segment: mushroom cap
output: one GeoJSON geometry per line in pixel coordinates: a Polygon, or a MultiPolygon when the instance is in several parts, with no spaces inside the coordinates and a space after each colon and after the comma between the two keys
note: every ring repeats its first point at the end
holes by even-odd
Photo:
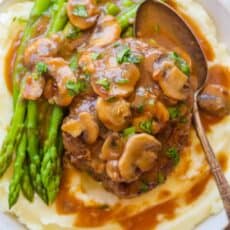
{"type": "Polygon", "coordinates": [[[82,112],[81,114],[80,112],[78,119],[70,119],[63,123],[62,127],[62,131],[66,132],[67,133],[76,138],[82,134],[83,136],[84,141],[88,144],[92,144],[96,141],[99,134],[99,128],[94,118],[90,113],[86,112],[82,112]]]}
{"type": "Polygon", "coordinates": [[[29,44],[26,48],[24,54],[24,63],[28,68],[32,67],[38,62],[44,58],[56,56],[57,53],[59,48],[59,43],[55,40],[51,38],[38,38],[29,43],[29,44]]]}
{"type": "Polygon", "coordinates": [[[94,26],[97,20],[98,14],[99,16],[99,11],[97,7],[96,2],[95,0],[69,0],[67,4],[67,12],[70,22],[75,26],[83,30],[89,29],[90,27],[94,26]],[[83,17],[79,16],[74,13],[75,9],[78,6],[82,6],[86,8],[87,14],[89,16],[83,17]]]}
{"type": "Polygon", "coordinates": [[[44,77],[40,76],[36,79],[33,77],[31,73],[28,73],[25,77],[24,81],[23,94],[23,98],[30,100],[36,100],[41,97],[45,85],[45,81],[44,77]]]}
{"type": "Polygon", "coordinates": [[[72,82],[76,83],[77,80],[74,74],[68,64],[64,59],[60,58],[46,58],[43,63],[46,63],[48,67],[48,74],[52,77],[56,84],[54,84],[58,87],[52,98],[49,98],[50,101],[55,103],[61,106],[68,106],[72,101],[75,95],[71,95],[66,87],[67,82],[72,82]]]}
{"type": "Polygon", "coordinates": [[[129,123],[130,123],[131,117],[130,103],[126,102],[124,99],[120,99],[116,100],[113,102],[109,102],[99,97],[97,101],[96,108],[97,114],[100,121],[109,129],[115,131],[120,131],[127,127],[128,127],[129,123]]]}
{"type": "Polygon", "coordinates": [[[123,64],[111,67],[109,66],[106,68],[99,69],[92,75],[91,82],[92,87],[95,92],[95,93],[104,98],[112,97],[116,97],[116,96],[124,98],[128,97],[134,90],[137,83],[140,77],[140,73],[139,69],[135,64],[129,63],[123,63],[123,64]],[[105,79],[108,84],[108,88],[106,88],[102,85],[98,83],[101,79],[105,79]]]}
{"type": "Polygon", "coordinates": [[[119,158],[123,151],[124,147],[124,142],[118,133],[113,133],[107,137],[102,147],[101,151],[100,158],[104,160],[114,160],[119,158]]]}
{"type": "Polygon", "coordinates": [[[161,143],[154,137],[150,135],[146,134],[136,134],[129,138],[128,142],[126,144],[125,149],[119,161],[119,170],[122,177],[123,178],[127,181],[131,181],[136,179],[138,171],[144,172],[150,170],[153,166],[153,164],[157,157],[157,153],[161,150],[161,143]]]}
{"type": "Polygon", "coordinates": [[[230,90],[225,87],[220,85],[214,84],[208,84],[204,89],[202,93],[199,95],[198,100],[199,106],[206,112],[216,116],[222,117],[226,115],[230,114],[230,90]]]}
{"type": "Polygon", "coordinates": [[[102,16],[99,18],[97,26],[89,42],[91,46],[105,46],[110,44],[114,42],[120,38],[121,30],[121,28],[118,22],[115,17],[108,15],[104,16],[102,16]]]}
{"type": "Polygon", "coordinates": [[[170,98],[177,100],[183,100],[185,99],[185,95],[182,91],[183,88],[188,80],[188,77],[181,71],[175,66],[174,67],[167,71],[166,70],[166,74],[161,74],[160,78],[159,79],[159,84],[163,91],[165,95],[169,97],[170,98]]]}

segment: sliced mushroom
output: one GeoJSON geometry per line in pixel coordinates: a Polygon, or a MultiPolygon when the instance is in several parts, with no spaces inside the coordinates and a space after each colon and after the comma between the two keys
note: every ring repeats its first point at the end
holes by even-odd
{"type": "Polygon", "coordinates": [[[70,119],[64,122],[64,123],[62,126],[62,131],[63,131],[69,134],[75,138],[81,135],[83,135],[83,137],[84,141],[88,144],[92,144],[96,141],[99,134],[99,128],[94,118],[90,113],[86,112],[82,112],[81,114],[80,112],[78,119],[70,119]]]}
{"type": "Polygon", "coordinates": [[[210,84],[206,86],[204,90],[198,98],[199,106],[205,111],[215,116],[223,117],[224,116],[230,114],[230,92],[226,87],[219,85],[214,84],[210,84]]]}
{"type": "Polygon", "coordinates": [[[168,109],[165,106],[162,102],[158,101],[157,101],[154,107],[154,117],[158,119],[157,120],[163,123],[164,123],[168,122],[169,118],[170,118],[168,109]]]}
{"type": "Polygon", "coordinates": [[[54,84],[56,89],[56,91],[52,97],[48,99],[50,103],[55,103],[58,105],[63,106],[67,106],[71,103],[73,98],[74,98],[74,95],[71,95],[69,91],[66,86],[68,82],[76,83],[77,80],[74,74],[68,64],[64,59],[60,58],[48,58],[44,60],[44,63],[46,63],[48,67],[48,73],[52,78],[54,80],[54,84]]]}
{"type": "Polygon", "coordinates": [[[41,76],[33,76],[33,74],[27,74],[25,77],[24,83],[23,94],[23,98],[25,99],[32,100],[36,100],[41,97],[45,85],[45,81],[43,77],[41,76]]]}
{"type": "Polygon", "coordinates": [[[100,121],[109,129],[115,131],[120,131],[127,127],[128,127],[129,124],[131,120],[131,117],[130,104],[123,99],[119,99],[111,102],[109,102],[99,97],[97,101],[96,108],[97,114],[100,121]]]}
{"type": "Polygon", "coordinates": [[[40,61],[44,58],[51,57],[53,57],[57,55],[60,43],[60,42],[56,37],[52,37],[50,38],[39,38],[34,40],[29,44],[25,50],[24,55],[24,62],[25,66],[29,68],[33,67],[36,63],[40,61]]]}
{"type": "Polygon", "coordinates": [[[105,46],[114,42],[120,38],[121,30],[121,28],[119,24],[116,19],[112,16],[106,15],[108,16],[102,16],[99,18],[97,26],[90,40],[90,45],[95,46],[105,46]]]}
{"type": "Polygon", "coordinates": [[[118,133],[112,133],[112,134],[108,136],[103,145],[102,148],[100,156],[101,159],[106,160],[115,160],[119,158],[123,151],[124,147],[124,143],[122,139],[118,133]]]}
{"type": "Polygon", "coordinates": [[[85,30],[95,25],[97,18],[99,14],[99,10],[96,4],[96,1],[94,0],[68,0],[67,7],[67,13],[71,23],[82,30],[85,30]]]}
{"type": "Polygon", "coordinates": [[[161,74],[159,78],[159,84],[164,94],[170,98],[177,100],[184,100],[185,98],[185,94],[182,92],[183,88],[187,82],[188,81],[188,77],[184,74],[175,66],[173,68],[167,71],[166,72],[165,74],[161,74]]]}
{"type": "Polygon", "coordinates": [[[126,144],[125,149],[119,161],[119,167],[120,175],[128,182],[136,179],[137,175],[137,173],[142,172],[148,171],[152,168],[154,163],[157,158],[157,154],[161,149],[161,143],[154,137],[150,135],[146,134],[137,134],[129,138],[128,142],[126,144]]]}
{"type": "Polygon", "coordinates": [[[109,97],[119,96],[124,98],[129,96],[134,90],[135,86],[138,81],[140,77],[140,72],[138,68],[135,64],[125,63],[121,65],[116,67],[104,69],[100,70],[102,71],[98,71],[92,76],[91,80],[91,84],[95,92],[96,93],[100,96],[104,98],[109,97]]]}

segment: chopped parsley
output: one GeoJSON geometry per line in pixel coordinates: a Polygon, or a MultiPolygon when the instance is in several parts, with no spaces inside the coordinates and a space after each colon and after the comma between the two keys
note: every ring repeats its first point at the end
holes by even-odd
{"type": "Polygon", "coordinates": [[[101,85],[107,92],[110,88],[110,81],[109,83],[108,79],[104,78],[99,79],[96,83],[96,84],[101,85]]]}
{"type": "Polygon", "coordinates": [[[91,54],[91,58],[94,60],[97,60],[101,58],[101,54],[99,53],[94,52],[91,54]]]}
{"type": "Polygon", "coordinates": [[[141,55],[134,54],[128,46],[121,46],[118,48],[120,48],[117,54],[117,61],[119,64],[126,63],[130,63],[137,64],[141,62],[143,58],[141,55]]]}
{"type": "Polygon", "coordinates": [[[151,134],[152,132],[152,121],[151,120],[148,120],[141,122],[139,126],[144,132],[151,134]]]}
{"type": "Polygon", "coordinates": [[[127,129],[123,130],[123,135],[124,137],[128,137],[133,135],[137,132],[136,131],[135,127],[128,127],[130,128],[125,128],[127,129]]]}
{"type": "Polygon", "coordinates": [[[48,67],[46,63],[42,62],[38,62],[35,67],[36,71],[36,72],[38,75],[42,75],[46,73],[47,73],[48,69],[48,67]]]}
{"type": "Polygon", "coordinates": [[[140,185],[140,192],[143,193],[147,192],[149,189],[149,187],[147,183],[142,181],[140,185]]]}
{"type": "Polygon", "coordinates": [[[171,159],[172,159],[173,162],[176,166],[179,162],[180,158],[179,153],[177,149],[173,147],[172,147],[168,149],[166,153],[167,156],[171,159]]]}
{"type": "Polygon", "coordinates": [[[120,79],[116,79],[115,82],[118,84],[125,84],[129,83],[129,80],[125,78],[118,78],[120,79]]]}
{"type": "Polygon", "coordinates": [[[175,52],[170,52],[169,57],[169,58],[173,60],[178,68],[186,75],[189,76],[190,74],[190,68],[187,62],[175,52]]]}
{"type": "Polygon", "coordinates": [[[162,172],[158,172],[157,176],[157,180],[158,184],[162,184],[165,180],[165,177],[163,173],[162,172]]]}
{"type": "Polygon", "coordinates": [[[71,24],[68,24],[65,29],[64,32],[65,35],[67,39],[75,39],[80,37],[82,33],[80,29],[76,27],[71,24]]]}
{"type": "Polygon", "coordinates": [[[169,107],[168,109],[169,115],[171,120],[173,120],[179,117],[180,115],[180,113],[179,108],[175,107],[169,107]]]}
{"type": "Polygon", "coordinates": [[[85,5],[78,5],[74,8],[73,13],[73,15],[85,18],[88,17],[88,13],[85,5]]]}
{"type": "Polygon", "coordinates": [[[70,60],[69,65],[71,69],[71,70],[75,72],[77,70],[78,66],[78,59],[77,55],[74,55],[70,60]]]}
{"type": "Polygon", "coordinates": [[[141,104],[137,106],[137,112],[142,113],[143,113],[144,109],[144,105],[142,104],[141,104]]]}
{"type": "Polygon", "coordinates": [[[68,89],[71,96],[77,95],[85,91],[86,87],[86,82],[83,80],[79,80],[76,82],[72,81],[68,81],[66,84],[66,88],[68,89]]]}

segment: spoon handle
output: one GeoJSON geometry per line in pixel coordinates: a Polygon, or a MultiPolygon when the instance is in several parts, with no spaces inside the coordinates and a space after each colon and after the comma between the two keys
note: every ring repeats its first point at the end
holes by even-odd
{"type": "Polygon", "coordinates": [[[194,95],[193,114],[194,123],[197,135],[200,140],[201,144],[206,155],[207,160],[210,166],[211,171],[214,177],[216,183],[223,202],[226,213],[228,217],[229,223],[230,221],[230,187],[226,178],[223,173],[219,163],[216,158],[212,148],[208,140],[206,135],[201,121],[199,112],[198,108],[197,97],[198,93],[194,95]]]}

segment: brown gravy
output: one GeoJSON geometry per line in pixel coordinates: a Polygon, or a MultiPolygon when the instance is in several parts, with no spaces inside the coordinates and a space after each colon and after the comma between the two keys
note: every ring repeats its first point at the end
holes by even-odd
{"type": "Polygon", "coordinates": [[[226,171],[228,167],[229,154],[224,152],[219,152],[217,156],[217,158],[223,171],[226,171]]]}
{"type": "Polygon", "coordinates": [[[193,186],[190,191],[187,192],[185,199],[186,203],[189,204],[195,201],[196,201],[206,188],[207,185],[212,176],[211,175],[210,173],[207,173],[204,177],[200,179],[200,181],[193,186]]]}
{"type": "Polygon", "coordinates": [[[4,61],[4,76],[6,84],[8,90],[12,95],[13,91],[13,69],[16,57],[16,52],[20,44],[21,39],[22,35],[22,32],[19,32],[12,41],[12,42],[9,48],[4,61]]]}

